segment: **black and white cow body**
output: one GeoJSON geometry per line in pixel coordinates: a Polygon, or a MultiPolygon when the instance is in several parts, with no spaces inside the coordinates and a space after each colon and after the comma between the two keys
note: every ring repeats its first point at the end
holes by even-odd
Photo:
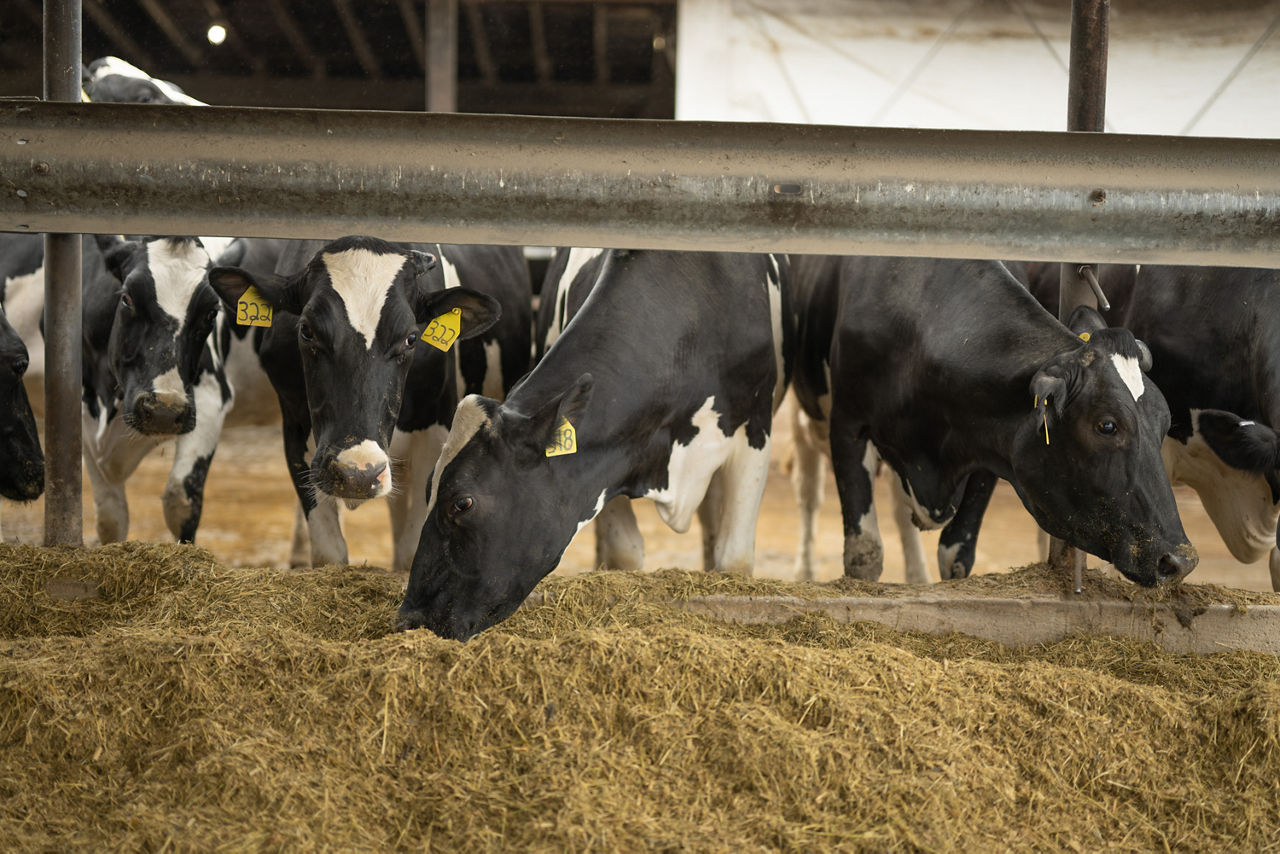
{"type": "Polygon", "coordinates": [[[3,308],[3,298],[0,294],[0,497],[15,501],[30,501],[40,496],[44,486],[44,460],[34,416],[23,381],[29,362],[28,351],[21,338],[9,323],[3,308]]]}
{"type": "Polygon", "coordinates": [[[239,268],[217,268],[209,277],[224,299],[233,306],[249,284],[255,286],[277,310],[270,327],[259,331],[258,356],[279,397],[286,459],[310,531],[310,560],[314,566],[348,561],[338,521],[337,499],[353,504],[372,498],[388,497],[392,520],[395,568],[408,570],[425,513],[427,481],[445,438],[462,386],[473,382],[476,388],[500,394],[526,370],[529,352],[531,287],[519,248],[426,244],[404,247],[365,237],[347,237],[328,244],[303,241],[287,246],[276,267],[291,274],[257,275],[239,268]],[[455,309],[460,311],[460,345],[443,352],[419,340],[426,326],[455,309]]]}
{"type": "Polygon", "coordinates": [[[665,522],[677,531],[687,531],[696,510],[711,539],[711,569],[750,573],[754,558],[754,527],[767,475],[773,414],[787,386],[793,332],[787,259],[773,256],[612,250],[587,262],[598,266],[590,294],[537,365],[502,403],[474,395],[462,400],[433,478],[428,513],[399,618],[403,628],[426,627],[445,637],[465,639],[510,615],[540,579],[554,569],[572,538],[616,496],[652,499],[665,522]]]}
{"type": "Polygon", "coordinates": [[[974,474],[1007,478],[1042,529],[1113,563],[1126,576],[1143,585],[1181,578],[1196,565],[1160,462],[1160,443],[1169,423],[1169,410],[1158,388],[1141,371],[1150,359],[1130,332],[1092,324],[1088,341],[1076,336],[1042,308],[1000,263],[924,259],[807,257],[795,261],[801,330],[795,390],[808,418],[827,432],[845,522],[845,574],[875,579],[882,569],[879,542],[865,533],[872,513],[870,442],[902,480],[914,503],[917,525],[939,527],[954,517],[974,474]]]}
{"type": "MultiPolygon", "coordinates": [[[[1231,554],[1243,563],[1254,563],[1268,555],[1273,588],[1280,591],[1280,552],[1276,548],[1277,523],[1280,518],[1280,444],[1275,433],[1280,426],[1280,270],[1144,265],[1102,265],[1096,273],[1112,308],[1105,315],[1108,321],[1131,330],[1150,347],[1154,363],[1150,375],[1165,395],[1171,411],[1171,426],[1163,447],[1163,459],[1170,481],[1193,487],[1231,554]]],[[[1059,264],[1029,264],[1026,271],[1032,292],[1043,303],[1057,305],[1059,264]]]]}
{"type": "Polygon", "coordinates": [[[91,102],[175,104],[206,106],[202,102],[188,96],[181,88],[170,82],[154,78],[126,61],[112,56],[95,59],[82,72],[82,90],[84,98],[91,102]]]}

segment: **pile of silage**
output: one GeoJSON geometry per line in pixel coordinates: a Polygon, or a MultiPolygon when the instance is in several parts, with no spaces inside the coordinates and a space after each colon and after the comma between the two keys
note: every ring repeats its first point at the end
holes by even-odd
{"type": "Polygon", "coordinates": [[[1125,641],[1084,637],[1022,651],[956,636],[937,638],[804,616],[781,626],[724,625],[662,605],[668,596],[715,592],[794,593],[793,586],[670,572],[647,576],[596,574],[554,582],[549,605],[528,609],[464,646],[420,632],[388,635],[401,582],[378,572],[354,569],[293,572],[228,570],[192,547],[124,545],[89,551],[0,548],[0,839],[11,849],[386,849],[430,847],[451,850],[910,848],[1268,848],[1280,843],[1280,659],[1244,652],[1192,658],[1125,641]],[[48,593],[74,588],[71,578],[101,589],[100,599],[61,601],[48,593]]]}

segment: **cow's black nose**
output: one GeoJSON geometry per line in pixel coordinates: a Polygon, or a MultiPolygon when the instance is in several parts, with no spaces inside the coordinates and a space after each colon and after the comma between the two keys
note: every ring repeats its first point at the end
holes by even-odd
{"type": "Polygon", "coordinates": [[[1189,556],[1185,554],[1175,553],[1166,553],[1161,558],[1158,565],[1159,580],[1165,582],[1179,580],[1189,574],[1198,562],[1198,558],[1193,554],[1189,556]]]}
{"type": "Polygon", "coordinates": [[[190,406],[184,403],[174,404],[159,399],[153,395],[143,393],[135,399],[134,413],[136,420],[136,429],[143,433],[161,435],[174,434],[188,432],[193,425],[192,411],[190,406]]]}
{"type": "Polygon", "coordinates": [[[25,357],[20,357],[10,361],[10,369],[14,376],[21,378],[25,373],[29,366],[29,360],[25,357]]]}

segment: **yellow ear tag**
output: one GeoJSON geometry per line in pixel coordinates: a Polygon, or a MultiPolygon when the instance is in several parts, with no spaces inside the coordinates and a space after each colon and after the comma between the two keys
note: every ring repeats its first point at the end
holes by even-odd
{"type": "Polygon", "coordinates": [[[256,287],[250,285],[240,297],[237,303],[236,324],[244,326],[255,326],[268,327],[272,326],[273,308],[263,297],[256,287]]]}
{"type": "Polygon", "coordinates": [[[1049,438],[1049,432],[1047,424],[1047,398],[1046,400],[1046,404],[1043,411],[1044,424],[1044,428],[1047,447],[1050,443],[1049,438]]]}
{"type": "Polygon", "coordinates": [[[448,351],[460,334],[461,308],[454,308],[449,312],[433,319],[428,325],[421,336],[421,340],[442,351],[448,351]]]}
{"type": "Polygon", "coordinates": [[[1090,340],[1091,336],[1089,332],[1081,332],[1078,337],[1084,342],[1088,342],[1090,340]]]}
{"type": "Polygon", "coordinates": [[[545,452],[546,457],[569,455],[576,453],[576,430],[567,419],[562,417],[561,422],[554,435],[550,444],[546,447],[545,452]]]}

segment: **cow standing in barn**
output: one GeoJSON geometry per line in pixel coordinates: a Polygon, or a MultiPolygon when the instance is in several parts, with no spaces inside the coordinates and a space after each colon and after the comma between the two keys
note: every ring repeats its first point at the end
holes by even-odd
{"type": "MultiPolygon", "coordinates": [[[[1268,556],[1272,587],[1280,592],[1280,552],[1277,548],[1277,524],[1280,520],[1280,444],[1275,431],[1280,425],[1280,271],[1266,269],[1143,265],[1101,265],[1096,274],[1110,304],[1106,319],[1128,329],[1145,342],[1154,356],[1150,377],[1163,392],[1171,409],[1171,425],[1161,451],[1169,480],[1194,488],[1231,554],[1242,563],[1254,563],[1268,556]]],[[[1024,276],[1033,294],[1045,305],[1058,303],[1059,264],[1029,264],[1012,268],[1024,276]]]]}
{"type": "Polygon", "coordinates": [[[0,287],[0,498],[22,502],[34,500],[44,491],[44,460],[34,416],[23,380],[29,364],[28,349],[8,320],[4,308],[4,292],[0,287]]]}
{"type": "Polygon", "coordinates": [[[461,402],[432,480],[428,514],[399,617],[403,628],[427,627],[444,637],[464,639],[509,616],[542,577],[553,571],[572,538],[618,495],[653,499],[663,520],[676,531],[686,531],[696,511],[711,541],[709,569],[750,573],[754,559],[754,529],[768,471],[772,418],[788,383],[794,321],[790,306],[788,261],[783,256],[612,250],[591,261],[600,265],[591,293],[537,365],[503,402],[472,395],[461,402]]]}
{"type": "Polygon", "coordinates": [[[338,500],[353,504],[372,498],[388,497],[392,519],[394,568],[408,570],[425,514],[427,480],[445,438],[462,387],[500,395],[526,371],[530,351],[531,293],[528,270],[519,247],[432,245],[397,246],[371,237],[348,237],[332,242],[292,242],[280,258],[274,274],[221,266],[210,273],[210,281],[229,305],[236,306],[251,286],[274,310],[270,325],[258,331],[258,356],[279,397],[286,459],[308,525],[311,564],[347,563],[348,555],[338,520],[338,500]],[[437,345],[447,336],[447,346],[439,349],[422,336],[431,327],[437,345]]]}
{"type": "Polygon", "coordinates": [[[1142,372],[1151,357],[1131,333],[1088,321],[1078,337],[1045,312],[1000,263],[894,258],[801,257],[795,263],[801,322],[796,392],[807,416],[830,445],[845,527],[844,571],[854,577],[878,579],[883,561],[878,539],[867,532],[872,515],[872,442],[900,478],[914,504],[917,525],[940,527],[955,516],[974,474],[1007,478],[1042,529],[1115,564],[1128,578],[1145,585],[1182,578],[1197,563],[1160,464],[1159,446],[1169,423],[1169,409],[1158,388],[1142,372]]]}

